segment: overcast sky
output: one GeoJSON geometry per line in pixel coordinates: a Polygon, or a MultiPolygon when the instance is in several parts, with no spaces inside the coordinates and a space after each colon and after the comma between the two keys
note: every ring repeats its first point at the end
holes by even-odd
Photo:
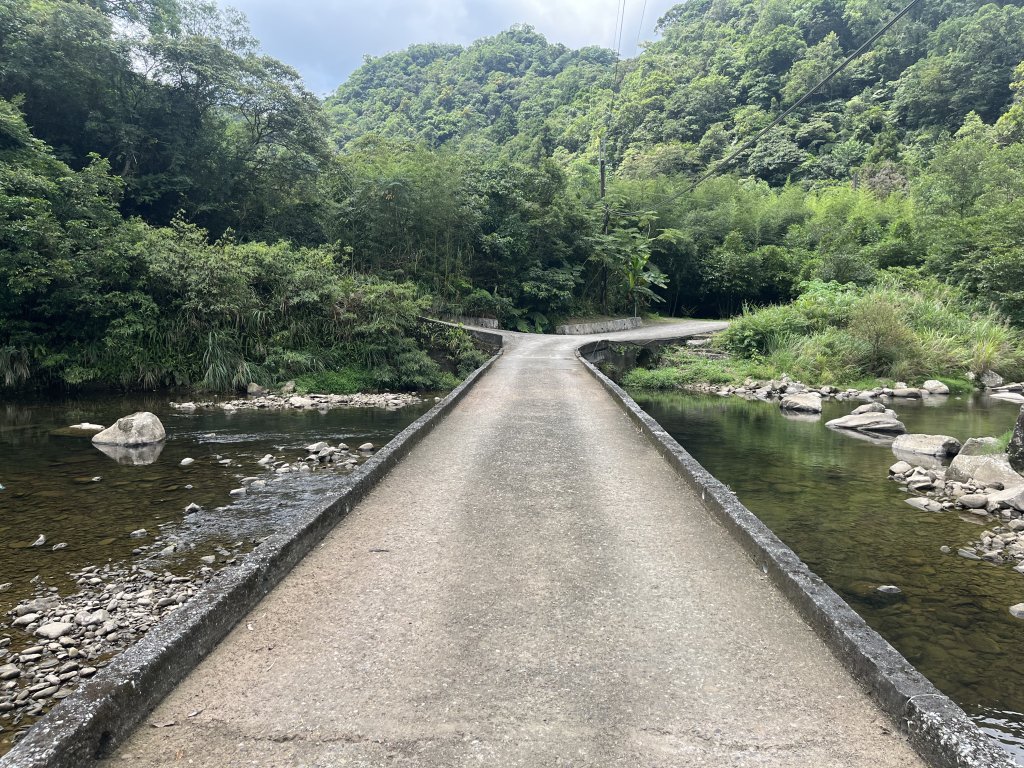
{"type": "MultiPolygon", "coordinates": [[[[310,89],[322,95],[332,92],[361,62],[364,54],[380,55],[418,43],[438,42],[467,44],[481,37],[493,35],[516,23],[530,24],[550,40],[576,48],[594,44],[612,48],[619,0],[289,0],[218,0],[247,14],[253,31],[267,53],[299,69],[310,89]]],[[[653,28],[658,18],[679,0],[646,0],[627,0],[622,49],[623,58],[634,56],[638,34],[641,41],[653,39],[653,28]]]]}

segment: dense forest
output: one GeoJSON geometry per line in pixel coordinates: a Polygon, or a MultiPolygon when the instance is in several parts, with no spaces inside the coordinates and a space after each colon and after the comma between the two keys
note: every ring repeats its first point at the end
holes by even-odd
{"type": "Polygon", "coordinates": [[[241,15],[198,0],[0,0],[0,378],[6,386],[116,384],[128,387],[178,385],[223,389],[336,370],[362,386],[437,386],[444,374],[427,351],[442,346],[470,365],[464,338],[437,338],[416,319],[429,310],[495,317],[522,330],[547,330],[558,318],[656,307],[664,313],[717,316],[819,294],[830,283],[855,291],[938,295],[959,314],[1024,326],[1024,6],[956,0],[919,4],[866,52],[727,168],[717,164],[799,99],[903,5],[883,0],[696,0],[677,5],[659,21],[658,38],[632,59],[598,47],[570,50],[521,25],[467,46],[423,45],[366,61],[326,102],[314,97],[291,67],[261,53],[241,15]],[[608,161],[608,197],[599,197],[599,159],[608,161]],[[693,189],[709,168],[721,171],[693,189]]]}

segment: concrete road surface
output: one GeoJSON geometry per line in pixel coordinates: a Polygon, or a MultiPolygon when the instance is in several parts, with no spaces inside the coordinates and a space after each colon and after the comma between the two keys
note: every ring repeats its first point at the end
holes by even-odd
{"type": "MultiPolygon", "coordinates": [[[[444,421],[296,568],[163,703],[109,762],[133,766],[348,766],[639,767],[788,766],[803,768],[882,768],[924,765],[772,584],[766,580],[572,353],[585,338],[508,335],[506,353],[444,421]]],[[[651,338],[712,326],[695,323],[605,335],[610,338],[651,338]]]]}

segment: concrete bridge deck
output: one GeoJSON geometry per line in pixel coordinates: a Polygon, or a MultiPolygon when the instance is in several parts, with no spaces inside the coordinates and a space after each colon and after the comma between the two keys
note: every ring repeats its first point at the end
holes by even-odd
{"type": "MultiPolygon", "coordinates": [[[[883,768],[924,764],[774,586],[766,579],[572,353],[584,338],[508,335],[505,354],[456,407],[150,716],[109,762],[135,766],[543,766],[830,766],[883,768]]],[[[610,338],[651,338],[707,329],[711,325],[692,323],[614,334],[610,338]]]]}

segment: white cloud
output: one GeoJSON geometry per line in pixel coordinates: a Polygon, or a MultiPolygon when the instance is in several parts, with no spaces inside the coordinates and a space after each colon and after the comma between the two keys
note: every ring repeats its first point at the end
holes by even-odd
{"type": "MultiPolygon", "coordinates": [[[[364,54],[377,56],[416,43],[438,42],[467,44],[478,38],[493,35],[517,22],[532,25],[549,39],[575,48],[591,45],[613,48],[619,0],[423,0],[299,0],[284,4],[278,0],[220,0],[245,12],[265,51],[300,70],[311,89],[321,94],[332,90],[360,64],[364,54]]],[[[628,0],[621,49],[624,58],[635,54],[638,32],[641,40],[652,39],[655,20],[674,4],[673,0],[648,0],[644,9],[644,0],[628,0]],[[642,9],[644,18],[642,31],[639,26],[642,9]]]]}

